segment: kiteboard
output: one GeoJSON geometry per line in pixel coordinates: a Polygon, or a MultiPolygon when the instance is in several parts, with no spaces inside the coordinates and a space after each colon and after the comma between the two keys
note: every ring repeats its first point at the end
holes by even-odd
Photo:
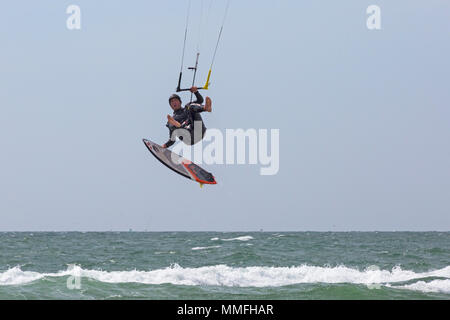
{"type": "Polygon", "coordinates": [[[163,164],[167,167],[179,174],[187,178],[200,183],[200,187],[204,184],[216,184],[214,176],[194,163],[163,147],[147,139],[143,139],[144,143],[148,149],[152,154],[157,159],[163,164]]]}

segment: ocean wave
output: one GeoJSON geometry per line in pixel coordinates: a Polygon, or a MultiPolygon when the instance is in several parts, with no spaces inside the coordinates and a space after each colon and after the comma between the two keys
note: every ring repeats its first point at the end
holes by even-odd
{"type": "Polygon", "coordinates": [[[391,271],[368,268],[362,271],[344,266],[330,267],[322,267],[305,265],[289,267],[270,267],[264,266],[242,267],[232,267],[225,265],[208,266],[193,268],[186,268],[175,264],[170,267],[148,271],[109,271],[83,269],[79,266],[70,266],[67,270],[54,273],[41,273],[29,271],[22,271],[19,266],[0,273],[0,285],[17,285],[29,283],[47,277],[60,277],[67,276],[84,277],[102,282],[111,283],[171,284],[178,285],[203,286],[254,287],[274,287],[305,283],[325,283],[334,284],[341,283],[364,284],[369,285],[378,284],[398,288],[431,292],[450,293],[450,266],[437,270],[419,273],[395,267],[391,271]],[[423,280],[430,277],[447,278],[443,280],[434,280],[428,283],[423,280]],[[394,285],[399,282],[414,281],[418,281],[407,285],[394,285]]]}

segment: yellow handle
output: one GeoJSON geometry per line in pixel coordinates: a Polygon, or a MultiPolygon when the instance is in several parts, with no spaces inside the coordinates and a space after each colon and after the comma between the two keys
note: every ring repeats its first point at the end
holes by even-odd
{"type": "Polygon", "coordinates": [[[211,68],[208,73],[208,74],[205,86],[202,88],[206,90],[208,89],[211,72],[211,68]]]}

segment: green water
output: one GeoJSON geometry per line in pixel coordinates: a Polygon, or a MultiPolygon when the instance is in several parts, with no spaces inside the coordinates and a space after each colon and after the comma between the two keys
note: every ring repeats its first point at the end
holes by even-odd
{"type": "Polygon", "coordinates": [[[347,233],[291,232],[247,232],[231,233],[209,232],[157,232],[140,233],[136,232],[78,233],[0,233],[0,299],[450,299],[450,232],[351,232],[347,233]]]}

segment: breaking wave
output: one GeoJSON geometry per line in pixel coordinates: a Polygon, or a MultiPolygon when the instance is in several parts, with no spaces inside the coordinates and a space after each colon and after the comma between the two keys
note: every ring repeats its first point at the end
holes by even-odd
{"type": "Polygon", "coordinates": [[[175,264],[170,267],[148,271],[115,271],[89,270],[76,266],[70,266],[67,270],[54,273],[42,273],[30,271],[22,271],[19,266],[0,273],[0,286],[24,284],[50,277],[62,277],[69,276],[93,279],[101,282],[112,283],[127,283],[162,284],[168,283],[177,285],[204,286],[255,287],[274,287],[305,283],[326,283],[333,284],[342,283],[363,284],[367,285],[376,284],[395,288],[429,292],[450,293],[450,266],[437,270],[420,273],[395,267],[391,270],[374,270],[369,268],[362,271],[344,266],[330,267],[322,267],[305,265],[289,267],[276,267],[258,266],[237,268],[224,265],[209,266],[194,268],[185,268],[175,264]],[[428,278],[434,278],[430,282],[424,281],[428,278]],[[417,281],[406,285],[401,282],[412,282],[417,281]]]}
{"type": "Polygon", "coordinates": [[[426,292],[450,293],[450,279],[446,279],[444,280],[433,280],[429,282],[421,281],[412,284],[401,286],[397,286],[396,288],[408,289],[417,291],[426,292]]]}

